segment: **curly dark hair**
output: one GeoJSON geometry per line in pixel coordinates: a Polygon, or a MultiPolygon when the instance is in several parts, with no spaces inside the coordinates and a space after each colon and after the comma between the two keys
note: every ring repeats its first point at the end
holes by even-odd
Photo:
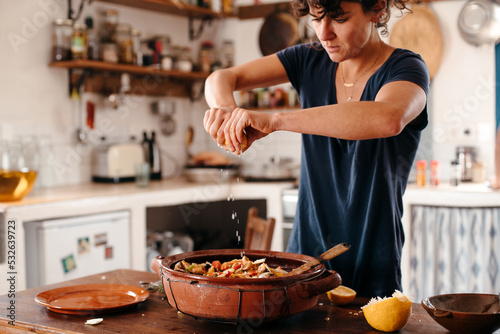
{"type": "Polygon", "coordinates": [[[412,0],[385,0],[385,7],[377,7],[379,0],[292,0],[292,8],[294,11],[295,16],[300,18],[308,15],[310,11],[310,7],[320,9],[321,18],[328,16],[332,18],[337,18],[343,15],[343,11],[340,6],[342,2],[360,3],[365,13],[371,12],[374,13],[381,11],[385,12],[377,24],[377,28],[381,28],[381,34],[384,36],[388,35],[387,23],[389,22],[391,12],[390,7],[393,6],[401,11],[405,10],[412,11],[406,6],[412,0]]]}

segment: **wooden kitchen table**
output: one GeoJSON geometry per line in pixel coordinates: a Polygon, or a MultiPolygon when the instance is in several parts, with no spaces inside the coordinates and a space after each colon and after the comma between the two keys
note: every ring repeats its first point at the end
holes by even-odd
{"type": "MultiPolygon", "coordinates": [[[[126,270],[113,271],[51,285],[15,292],[15,298],[11,298],[7,295],[0,296],[0,333],[34,332],[39,333],[128,333],[140,334],[145,333],[188,333],[192,334],[229,333],[323,333],[382,333],[371,328],[360,311],[360,307],[367,303],[367,299],[357,298],[353,303],[343,307],[332,306],[325,294],[320,296],[318,304],[309,310],[286,319],[262,325],[256,328],[246,325],[232,325],[199,320],[178,312],[169,305],[161,292],[152,292],[147,300],[125,311],[99,315],[69,315],[53,312],[35,302],[34,299],[37,294],[46,290],[73,285],[100,283],[101,284],[122,284],[140,287],[140,281],[155,282],[160,279],[156,273],[126,270]],[[13,300],[15,307],[15,326],[11,325],[8,310],[13,300]],[[87,319],[102,317],[104,321],[97,325],[84,325],[87,319]]],[[[448,333],[427,314],[420,304],[413,304],[413,313],[408,323],[400,333],[448,333]]]]}

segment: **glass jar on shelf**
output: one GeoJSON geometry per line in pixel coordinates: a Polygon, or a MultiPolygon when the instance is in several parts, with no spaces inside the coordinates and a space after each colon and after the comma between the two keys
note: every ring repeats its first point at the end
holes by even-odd
{"type": "Polygon", "coordinates": [[[222,12],[226,14],[230,14],[234,13],[234,0],[222,0],[222,12]]]}
{"type": "Polygon", "coordinates": [[[73,28],[73,32],[71,42],[71,55],[72,59],[77,60],[87,59],[88,38],[87,37],[87,26],[84,24],[75,24],[73,28]]]}
{"type": "Polygon", "coordinates": [[[101,29],[101,43],[111,43],[115,42],[114,37],[116,27],[118,23],[118,13],[116,10],[112,9],[108,9],[103,12],[104,19],[103,20],[103,25],[101,29]]]}
{"type": "Polygon", "coordinates": [[[53,22],[52,31],[52,55],[51,57],[52,61],[62,61],[71,59],[71,43],[73,31],[73,21],[69,19],[57,19],[53,22]]]}
{"type": "Polygon", "coordinates": [[[190,48],[186,46],[187,47],[181,47],[178,49],[178,53],[176,57],[175,65],[175,69],[184,72],[191,72],[193,69],[193,64],[191,54],[191,50],[190,48]]]}
{"type": "Polygon", "coordinates": [[[113,63],[118,63],[119,58],[118,55],[118,49],[116,44],[112,43],[103,43],[105,44],[101,44],[101,50],[102,56],[101,56],[103,61],[113,63]]]}
{"type": "Polygon", "coordinates": [[[132,29],[131,25],[127,24],[120,24],[116,26],[116,41],[118,48],[119,62],[129,64],[133,64],[134,60],[134,47],[132,39],[132,29]]]}

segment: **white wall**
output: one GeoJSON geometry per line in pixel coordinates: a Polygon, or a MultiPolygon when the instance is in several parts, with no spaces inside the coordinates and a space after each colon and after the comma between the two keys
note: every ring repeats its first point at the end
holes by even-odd
{"type": "Polygon", "coordinates": [[[493,175],[494,164],[495,112],[495,54],[494,45],[476,47],[467,43],[461,38],[457,25],[458,18],[465,1],[438,1],[431,4],[440,21],[445,45],[441,67],[431,84],[432,93],[429,100],[430,109],[432,113],[433,131],[433,155],[443,163],[443,178],[450,174],[450,161],[455,158],[455,147],[461,145],[474,146],[478,147],[478,158],[487,165],[489,175],[493,175]],[[465,130],[470,130],[470,135],[464,134],[465,130]]]}
{"type": "MultiPolygon", "coordinates": [[[[49,68],[51,25],[52,19],[66,16],[66,0],[20,0],[14,5],[0,2],[2,37],[0,41],[0,66],[2,77],[0,84],[0,138],[6,139],[33,134],[49,136],[54,143],[56,172],[55,184],[69,184],[89,181],[91,176],[89,148],[76,143],[77,113],[73,108],[68,93],[68,74],[66,70],[49,68]]],[[[432,83],[429,104],[434,134],[429,144],[434,158],[443,161],[443,179],[448,176],[446,168],[452,158],[455,146],[464,144],[481,145],[481,156],[492,172],[494,101],[494,83],[491,78],[494,72],[494,47],[477,48],[464,43],[458,34],[456,23],[459,11],[465,1],[432,2],[442,26],[445,42],[445,50],[441,68],[432,83]],[[470,127],[472,135],[468,137],[458,136],[465,126],[470,127]]],[[[177,131],[173,136],[159,136],[160,145],[164,151],[163,162],[166,174],[176,173],[185,162],[186,156],[184,146],[186,125],[191,122],[195,127],[195,141],[193,147],[195,153],[204,150],[220,150],[203,131],[201,121],[207,106],[203,100],[196,102],[175,98],[177,131]]],[[[86,94],[83,98],[93,98],[97,103],[96,121],[97,125],[94,135],[100,134],[99,124],[110,121],[114,128],[103,135],[113,136],[130,134],[140,136],[143,130],[155,130],[159,133],[158,116],[152,114],[149,107],[154,98],[132,98],[118,112],[107,107],[102,96],[86,94]]],[[[93,1],[82,16],[89,14],[95,17],[103,8],[118,8],[121,22],[130,23],[141,31],[144,37],[160,34],[169,34],[174,44],[188,44],[188,22],[186,18],[140,10],[93,1]]],[[[190,44],[195,55],[200,41],[213,38],[218,46],[224,38],[234,40],[236,48],[236,64],[261,56],[258,47],[258,32],[264,19],[246,20],[229,19],[222,21],[217,21],[208,27],[200,40],[190,44]]],[[[263,140],[241,157],[247,171],[257,172],[272,155],[300,157],[300,135],[287,133],[276,133],[263,140]]],[[[249,0],[245,0],[241,5],[254,3],[249,0]]]]}

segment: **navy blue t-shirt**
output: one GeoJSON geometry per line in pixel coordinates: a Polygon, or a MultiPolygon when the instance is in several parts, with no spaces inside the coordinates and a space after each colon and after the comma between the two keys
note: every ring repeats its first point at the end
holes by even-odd
{"type": "MultiPolygon", "coordinates": [[[[418,118],[418,125],[408,124],[398,136],[365,140],[345,140],[323,136],[303,134],[299,191],[299,199],[296,216],[287,251],[316,256],[337,244],[344,242],[352,246],[348,251],[327,263],[327,267],[336,271],[342,276],[343,284],[356,290],[361,297],[389,296],[397,289],[402,290],[400,265],[404,236],[401,220],[403,209],[402,198],[419,143],[421,131],[427,124],[427,106],[418,118]]],[[[288,78],[298,93],[303,108],[336,104],[335,74],[338,64],[332,61],[323,49],[316,49],[307,44],[288,48],[277,53],[287,72],[288,78]]],[[[395,81],[407,81],[417,84],[428,94],[429,78],[428,69],[420,56],[408,50],[396,49],[388,59],[369,79],[361,97],[361,101],[372,101],[383,85],[395,81]]]]}

